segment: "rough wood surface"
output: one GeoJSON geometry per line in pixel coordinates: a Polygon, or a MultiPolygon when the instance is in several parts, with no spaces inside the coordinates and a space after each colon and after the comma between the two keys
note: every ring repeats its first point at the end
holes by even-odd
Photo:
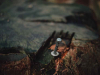
{"type": "Polygon", "coordinates": [[[4,75],[5,73],[9,75],[34,75],[51,75],[55,74],[62,75],[100,75],[100,56],[99,58],[100,52],[100,39],[96,40],[93,39],[97,39],[99,37],[96,31],[97,29],[96,24],[92,15],[92,10],[87,7],[82,5],[76,4],[66,5],[68,4],[58,4],[46,3],[41,0],[40,0],[33,2],[27,2],[27,0],[18,0],[14,1],[10,0],[5,0],[0,7],[0,48],[5,47],[13,47],[22,46],[24,49],[26,53],[32,53],[37,52],[39,48],[42,44],[49,36],[49,34],[53,32],[54,30],[58,31],[63,30],[66,32],[67,31],[71,32],[69,33],[75,32],[76,36],[75,34],[74,39],[71,44],[70,49],[64,57],[64,59],[60,59],[56,59],[49,64],[44,66],[44,65],[40,63],[35,61],[35,55],[31,54],[30,58],[27,57],[19,61],[0,63],[0,73],[4,75]],[[47,22],[45,23],[40,20],[48,20],[51,22],[49,23],[47,22]],[[31,69],[29,72],[30,66],[30,60],[31,58],[31,69]],[[59,66],[57,65],[57,69],[56,67],[56,63],[57,64],[59,64],[59,66]],[[58,63],[59,60],[62,62],[58,63]],[[36,20],[34,21],[32,22],[31,20],[36,20]],[[12,70],[12,74],[10,73],[12,70]],[[36,21],[37,19],[37,22],[34,22],[36,21]],[[90,40],[95,40],[93,41],[90,40]]]}
{"type": "Polygon", "coordinates": [[[100,56],[99,58],[100,52],[100,39],[93,41],[91,41],[87,43],[82,47],[83,46],[77,46],[77,47],[73,45],[71,46],[73,46],[66,55],[64,59],[64,63],[62,63],[62,65],[60,67],[58,72],[57,73],[61,75],[100,75],[100,56]]]}
{"type": "Polygon", "coordinates": [[[7,62],[9,61],[5,62],[1,62],[0,60],[0,75],[30,75],[30,60],[28,56],[18,61],[11,61],[7,62]]]}

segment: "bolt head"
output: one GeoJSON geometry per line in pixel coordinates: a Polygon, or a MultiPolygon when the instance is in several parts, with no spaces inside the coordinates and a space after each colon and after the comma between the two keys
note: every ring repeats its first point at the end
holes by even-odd
{"type": "Polygon", "coordinates": [[[61,38],[57,38],[58,43],[59,42],[63,40],[61,38]]]}

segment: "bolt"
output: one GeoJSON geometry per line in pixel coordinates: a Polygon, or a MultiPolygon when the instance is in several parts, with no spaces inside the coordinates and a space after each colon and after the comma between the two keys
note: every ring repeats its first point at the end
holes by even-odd
{"type": "Polygon", "coordinates": [[[58,56],[60,54],[57,52],[58,48],[59,43],[63,40],[61,38],[57,38],[56,46],[54,51],[51,52],[51,55],[54,56],[58,56]]]}

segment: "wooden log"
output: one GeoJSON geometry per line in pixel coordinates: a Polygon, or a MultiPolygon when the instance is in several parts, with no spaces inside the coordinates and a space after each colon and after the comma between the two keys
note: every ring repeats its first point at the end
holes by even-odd
{"type": "Polygon", "coordinates": [[[11,48],[6,49],[8,50],[2,49],[6,51],[3,52],[1,49],[0,54],[0,75],[30,75],[30,60],[28,56],[27,55],[17,51],[16,53],[16,50],[13,50],[13,52],[9,52],[11,51],[11,48]]]}

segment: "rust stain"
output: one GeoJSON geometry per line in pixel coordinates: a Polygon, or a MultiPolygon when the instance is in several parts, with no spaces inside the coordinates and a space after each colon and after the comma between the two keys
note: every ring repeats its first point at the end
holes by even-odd
{"type": "MultiPolygon", "coordinates": [[[[79,59],[77,58],[76,57],[77,51],[77,47],[72,43],[71,42],[70,47],[66,47],[68,46],[66,44],[62,45],[59,46],[57,51],[61,54],[55,61],[55,70],[56,70],[54,74],[52,75],[56,75],[58,72],[60,68],[61,66],[62,68],[63,61],[65,58],[65,57],[69,56],[67,57],[71,56],[71,60],[72,60],[77,63],[79,59]]],[[[56,44],[54,44],[48,49],[55,50],[56,44]]],[[[77,67],[75,71],[78,73],[80,72],[77,71],[77,67]]],[[[64,40],[63,43],[65,43],[64,40]]],[[[66,71],[68,70],[66,69],[65,69],[66,71]]],[[[74,67],[75,67],[75,66],[74,65],[74,67]]]]}
{"type": "MultiPolygon", "coordinates": [[[[55,62],[55,68],[56,72],[53,74],[56,75],[57,73],[58,70],[59,72],[59,66],[63,63],[63,59],[64,59],[69,50],[69,46],[68,48],[64,41],[63,40],[63,44],[65,45],[61,45],[59,46],[57,51],[62,54],[61,55],[61,56],[56,59],[55,62]]],[[[54,50],[56,46],[56,44],[54,44],[48,49],[54,50]]]]}

